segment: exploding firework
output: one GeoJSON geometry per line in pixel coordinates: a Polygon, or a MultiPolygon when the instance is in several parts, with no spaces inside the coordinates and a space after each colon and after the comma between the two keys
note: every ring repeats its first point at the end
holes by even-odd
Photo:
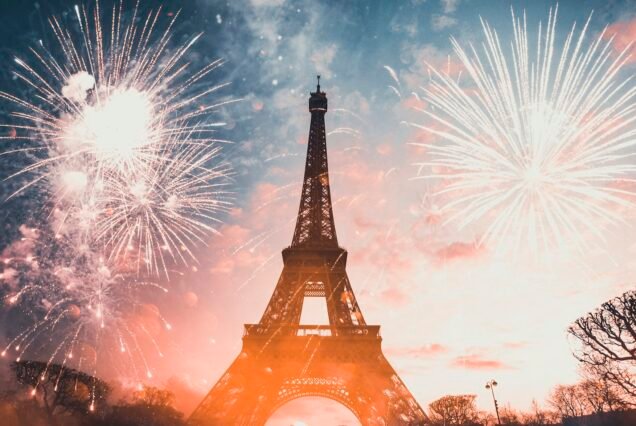
{"type": "Polygon", "coordinates": [[[472,46],[467,50],[452,38],[452,44],[467,79],[456,79],[446,73],[433,71],[430,85],[424,88],[424,100],[431,106],[424,111],[433,124],[415,125],[439,137],[439,141],[424,145],[431,159],[420,164],[420,178],[440,179],[443,188],[438,195],[447,200],[442,210],[448,221],[461,226],[486,224],[481,241],[497,247],[528,247],[533,250],[571,243],[579,249],[586,247],[584,235],[590,232],[603,239],[603,227],[623,222],[621,211],[633,206],[634,159],[636,140],[636,86],[630,78],[622,78],[621,73],[628,59],[627,48],[616,54],[612,48],[612,38],[604,32],[588,41],[588,23],[579,31],[574,25],[562,43],[556,42],[557,10],[550,12],[546,28],[539,26],[534,45],[528,34],[526,18],[512,17],[514,35],[509,49],[504,48],[496,31],[482,20],[485,41],[481,50],[472,46]]]}
{"type": "Polygon", "coordinates": [[[15,315],[2,356],[23,359],[45,358],[48,366],[70,367],[97,375],[141,381],[152,377],[149,354],[162,355],[156,336],[170,327],[152,301],[154,291],[164,294],[168,290],[152,281],[159,276],[169,278],[168,268],[173,261],[185,265],[195,260],[195,246],[206,242],[230,202],[227,191],[228,169],[220,154],[224,141],[215,137],[215,129],[223,124],[206,118],[232,100],[208,101],[226,84],[202,86],[206,77],[222,64],[219,60],[191,73],[186,54],[200,36],[174,48],[171,39],[175,15],[164,30],[158,32],[161,10],[140,18],[137,5],[128,20],[119,1],[107,21],[102,21],[98,1],[92,11],[75,7],[78,32],[64,27],[55,17],[50,21],[57,45],[49,48],[41,44],[31,50],[32,60],[16,59],[16,77],[27,86],[24,98],[1,92],[0,97],[16,107],[7,139],[17,144],[5,150],[4,155],[22,154],[34,161],[10,177],[21,184],[13,196],[27,194],[42,204],[42,210],[34,213],[37,230],[21,226],[22,238],[3,251],[0,293],[7,316],[15,315]]]}
{"type": "Polygon", "coordinates": [[[96,220],[94,226],[95,235],[102,240],[114,259],[128,257],[135,248],[134,258],[138,259],[137,270],[142,265],[166,265],[166,255],[171,259],[177,259],[185,263],[196,256],[189,247],[196,243],[205,244],[204,237],[216,229],[210,224],[218,222],[217,213],[225,208],[225,204],[217,198],[212,198],[208,194],[223,191],[222,172],[204,167],[218,154],[217,150],[201,150],[196,147],[183,149],[170,160],[158,159],[156,168],[125,176],[130,180],[113,179],[101,192],[99,201],[110,211],[96,220]]]}
{"type": "MultiPolygon", "coordinates": [[[[157,351],[158,356],[163,356],[155,339],[160,327],[169,330],[170,326],[154,305],[138,302],[149,289],[164,293],[168,290],[154,283],[140,281],[123,273],[119,273],[103,259],[85,249],[80,255],[70,247],[62,247],[59,243],[52,251],[52,245],[48,244],[39,248],[41,252],[54,251],[59,254],[42,253],[41,266],[31,253],[27,258],[4,258],[5,274],[10,268],[14,271],[11,277],[2,277],[11,282],[13,290],[3,299],[13,310],[31,318],[33,322],[18,333],[1,351],[2,357],[12,356],[17,361],[42,353],[47,353],[47,366],[73,367],[97,375],[115,371],[123,377],[133,377],[138,381],[153,377],[145,354],[149,347],[157,351]]],[[[118,270],[126,269],[119,265],[118,270]]]]}
{"type": "Polygon", "coordinates": [[[228,208],[229,198],[225,189],[229,169],[221,159],[220,145],[225,141],[213,137],[215,128],[224,124],[204,119],[231,99],[207,104],[206,100],[227,84],[202,87],[203,80],[222,63],[218,60],[192,73],[185,56],[199,36],[176,48],[170,48],[171,29],[178,14],[172,17],[164,32],[157,31],[161,10],[149,13],[137,26],[138,8],[134,9],[129,25],[124,24],[123,1],[114,7],[110,19],[103,24],[98,1],[91,15],[85,8],[74,7],[79,29],[78,37],[53,17],[50,22],[57,41],[53,50],[42,45],[32,49],[33,65],[20,58],[15,59],[18,69],[15,76],[30,88],[31,96],[26,100],[7,93],[0,96],[18,107],[13,115],[17,122],[6,126],[18,130],[19,134],[10,134],[7,139],[27,140],[23,145],[5,153],[27,153],[37,159],[12,177],[26,179],[14,196],[34,186],[45,189],[52,197],[60,233],[65,229],[81,230],[83,241],[91,245],[100,244],[110,261],[136,252],[139,265],[149,272],[168,275],[167,260],[186,263],[195,259],[192,248],[212,232],[220,212],[228,208]]]}

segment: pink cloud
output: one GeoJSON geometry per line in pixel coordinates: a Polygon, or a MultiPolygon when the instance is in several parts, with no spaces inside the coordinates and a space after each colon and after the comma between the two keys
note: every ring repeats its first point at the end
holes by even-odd
{"type": "Polygon", "coordinates": [[[436,251],[434,255],[437,261],[442,263],[448,261],[465,258],[472,258],[480,256],[483,253],[484,249],[473,242],[468,243],[462,242],[454,242],[436,251]]]}
{"type": "Polygon", "coordinates": [[[400,289],[396,287],[389,287],[381,292],[381,296],[383,301],[389,304],[396,306],[401,306],[406,304],[409,300],[408,294],[407,294],[400,289]]]}
{"type": "MultiPolygon", "coordinates": [[[[413,127],[413,132],[410,134],[407,147],[409,156],[417,159],[422,160],[429,150],[429,146],[440,141],[440,137],[431,131],[415,127],[413,127]]],[[[437,124],[430,124],[429,127],[434,129],[439,127],[437,124]]]]}
{"type": "Polygon", "coordinates": [[[527,346],[527,342],[519,341],[515,341],[511,342],[506,342],[503,344],[505,348],[510,349],[521,349],[526,347],[527,346]]]}
{"type": "MultiPolygon", "coordinates": [[[[357,264],[365,263],[381,269],[390,274],[401,274],[409,271],[413,265],[409,255],[410,239],[397,232],[387,233],[386,224],[382,227],[372,228],[370,222],[367,229],[371,233],[371,237],[366,241],[364,246],[350,252],[351,261],[357,264]]],[[[390,290],[386,295],[390,298],[392,302],[400,303],[405,300],[401,295],[390,290]]],[[[398,282],[401,280],[397,279],[394,281],[398,282]]]]}
{"type": "Polygon", "coordinates": [[[208,270],[212,276],[222,276],[225,278],[237,279],[238,277],[254,271],[261,266],[267,259],[267,255],[260,253],[256,253],[249,250],[239,250],[235,253],[227,252],[217,258],[213,264],[208,270]]]}
{"type": "Polygon", "coordinates": [[[408,72],[402,74],[402,82],[406,83],[407,87],[417,90],[421,87],[423,83],[429,81],[429,71],[431,68],[442,74],[447,74],[451,76],[457,76],[464,68],[463,64],[447,51],[441,50],[431,44],[426,44],[422,46],[413,46],[405,50],[405,54],[410,56],[411,64],[408,72]]]}
{"type": "Polygon", "coordinates": [[[442,344],[436,343],[431,344],[413,347],[407,347],[389,348],[385,350],[387,354],[400,357],[427,358],[436,356],[440,354],[448,352],[448,348],[442,344]]]}
{"type": "Polygon", "coordinates": [[[242,245],[249,237],[250,233],[249,229],[243,227],[239,225],[226,225],[221,230],[222,237],[219,242],[224,245],[229,246],[242,245]]]}
{"type": "MultiPolygon", "coordinates": [[[[636,40],[636,18],[626,21],[617,22],[608,26],[607,30],[604,35],[604,38],[608,39],[613,36],[613,47],[616,52],[620,53],[636,40]]],[[[629,60],[631,63],[636,62],[636,57],[632,56],[629,60]]],[[[628,50],[633,51],[633,46],[628,50]]]]}
{"type": "Polygon", "coordinates": [[[215,255],[211,264],[208,270],[210,274],[227,276],[232,275],[243,269],[249,270],[259,265],[264,259],[263,255],[258,253],[254,253],[247,249],[255,234],[253,230],[237,225],[225,225],[220,231],[222,235],[216,238],[210,246],[215,255]]]}
{"type": "Polygon", "coordinates": [[[283,178],[291,178],[292,174],[289,169],[290,168],[276,167],[272,167],[267,170],[267,175],[274,177],[283,178]]]}
{"type": "Polygon", "coordinates": [[[235,267],[235,261],[231,258],[225,257],[220,259],[219,259],[209,268],[209,272],[214,275],[219,274],[229,275],[233,272],[235,267]]]}
{"type": "Polygon", "coordinates": [[[233,217],[238,217],[242,216],[243,212],[243,210],[239,207],[234,207],[229,211],[229,215],[233,217]]]}
{"type": "Polygon", "coordinates": [[[407,109],[410,109],[423,110],[427,107],[428,103],[413,94],[404,100],[402,102],[402,106],[407,109]]]}
{"type": "Polygon", "coordinates": [[[468,369],[473,370],[482,370],[505,369],[510,368],[505,364],[498,360],[492,359],[488,359],[476,354],[470,354],[468,355],[458,356],[451,362],[451,366],[458,368],[468,369]]]}
{"type": "Polygon", "coordinates": [[[252,193],[251,199],[251,203],[254,207],[258,208],[264,204],[270,203],[272,199],[278,198],[279,196],[280,187],[276,185],[269,183],[259,183],[255,188],[252,193]]]}
{"type": "Polygon", "coordinates": [[[353,220],[357,230],[360,231],[377,230],[385,228],[385,224],[371,219],[365,216],[358,215],[353,220]]]}
{"type": "Polygon", "coordinates": [[[379,145],[376,149],[376,151],[379,155],[384,156],[390,155],[393,151],[393,149],[391,145],[387,143],[379,145]]]}
{"type": "Polygon", "coordinates": [[[378,182],[380,177],[378,168],[371,167],[363,161],[351,161],[351,158],[345,158],[341,157],[336,159],[336,164],[334,168],[337,172],[329,174],[335,174],[339,177],[344,176],[350,184],[359,184],[368,185],[374,182],[378,182]]]}

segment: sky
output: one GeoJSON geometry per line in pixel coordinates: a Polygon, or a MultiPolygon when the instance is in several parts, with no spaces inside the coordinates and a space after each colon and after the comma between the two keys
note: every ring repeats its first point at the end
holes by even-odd
{"type": "MultiPolygon", "coordinates": [[[[232,82],[222,95],[241,100],[221,113],[228,124],[220,132],[233,143],[226,147],[227,160],[232,164],[234,204],[216,235],[196,251],[199,264],[184,268],[167,282],[169,296],[153,300],[173,329],[154,332],[164,357],[148,354],[155,385],[170,387],[176,393],[178,408],[190,412],[240,352],[243,323],[259,322],[282,268],[281,250],[290,244],[298,206],[309,125],[307,101],[318,73],[330,103],[326,118],[332,198],[339,243],[349,251],[348,274],[367,323],[381,325],[384,353],[422,407],[446,394],[476,394],[478,408],[490,411],[492,402],[484,384],[496,378],[499,404],[528,410],[534,398],[542,404],[554,386],[578,381],[578,369],[566,331],[569,324],[603,302],[633,287],[636,271],[633,214],[627,213],[627,224],[604,230],[604,239],[577,253],[556,246],[538,256],[504,254],[476,242],[484,230],[478,224],[461,229],[439,216],[437,195],[429,183],[418,179],[415,163],[427,154],[412,143],[432,140],[432,136],[404,123],[425,121],[417,94],[429,79],[428,67],[455,72],[458,61],[452,54],[450,36],[462,44],[483,42],[480,18],[490,22],[506,41],[511,35],[511,10],[526,12],[530,29],[545,21],[555,2],[480,0],[331,1],[246,0],[236,1],[193,0],[164,2],[163,14],[182,9],[175,31],[178,40],[203,31],[189,59],[199,65],[221,57],[226,63],[210,80],[232,82]]],[[[590,15],[590,33],[618,32],[613,45],[617,50],[636,37],[636,3],[632,1],[559,1],[557,35],[561,39],[575,21],[581,26],[590,15]]],[[[50,37],[46,16],[70,12],[73,2],[5,2],[0,7],[0,53],[4,60],[25,51],[34,40],[50,37]]],[[[344,408],[316,400],[296,401],[280,409],[270,423],[351,424],[355,420],[344,408]]],[[[39,200],[30,198],[0,204],[0,215],[5,225],[4,248],[19,236],[19,226],[26,221],[20,206],[33,206],[39,200]]],[[[15,84],[4,68],[0,80],[3,91],[15,84]]],[[[142,1],[142,8],[157,8],[158,2],[142,1]]]]}

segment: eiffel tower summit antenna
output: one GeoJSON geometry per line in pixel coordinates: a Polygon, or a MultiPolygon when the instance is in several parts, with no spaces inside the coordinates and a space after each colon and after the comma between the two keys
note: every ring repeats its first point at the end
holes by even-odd
{"type": "Polygon", "coordinates": [[[278,408],[291,400],[306,396],[321,396],[337,401],[350,409],[363,425],[425,425],[428,421],[426,415],[382,353],[379,326],[366,324],[346,273],[347,251],[338,245],[331,199],[325,126],[325,115],[327,111],[327,94],[320,90],[320,75],[315,92],[310,92],[309,107],[311,118],[304,175],[297,220],[291,244],[282,251],[283,270],[269,302],[258,324],[245,324],[242,351],[188,419],[189,425],[263,425],[278,408]],[[325,298],[329,324],[321,325],[299,323],[305,297],[325,298]]]}

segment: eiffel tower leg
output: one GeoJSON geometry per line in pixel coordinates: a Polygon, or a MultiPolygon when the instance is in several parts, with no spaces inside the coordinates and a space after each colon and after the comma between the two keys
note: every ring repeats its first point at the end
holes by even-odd
{"type": "Polygon", "coordinates": [[[246,352],[242,352],[235,360],[197,408],[188,421],[189,425],[205,426],[228,425],[255,425],[264,424],[264,420],[259,413],[259,409],[271,384],[268,384],[268,370],[257,363],[246,352]]]}
{"type": "MultiPolygon", "coordinates": [[[[336,401],[349,408],[364,426],[424,425],[427,421],[426,416],[380,351],[371,351],[352,341],[327,341],[318,336],[313,336],[290,352],[276,343],[256,351],[244,349],[190,418],[189,424],[200,426],[223,425],[264,425],[267,420],[279,407],[295,399],[308,396],[320,396],[336,401]]],[[[290,346],[288,340],[284,346],[290,346]]]]}
{"type": "Polygon", "coordinates": [[[360,401],[361,405],[366,403],[369,408],[366,419],[361,419],[362,425],[424,425],[429,424],[428,418],[405,385],[383,355],[379,354],[374,360],[369,360],[361,366],[365,371],[361,371],[359,382],[354,386],[364,390],[363,395],[364,401],[360,401]]]}

